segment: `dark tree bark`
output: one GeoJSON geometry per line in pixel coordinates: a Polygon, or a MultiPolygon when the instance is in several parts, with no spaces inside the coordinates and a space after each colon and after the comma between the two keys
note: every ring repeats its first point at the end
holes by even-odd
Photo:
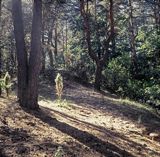
{"type": "Polygon", "coordinates": [[[133,77],[136,77],[137,73],[137,56],[136,52],[135,39],[136,38],[135,31],[134,23],[133,18],[134,18],[133,15],[133,7],[132,0],[130,0],[128,1],[130,10],[129,11],[129,32],[130,40],[131,56],[131,68],[133,77]]]}
{"type": "Polygon", "coordinates": [[[40,60],[41,54],[41,33],[42,27],[41,29],[42,19],[42,0],[34,0],[33,15],[32,27],[31,40],[31,50],[29,58],[29,63],[28,60],[24,38],[24,30],[22,12],[21,0],[12,0],[12,12],[14,28],[14,31],[16,43],[17,56],[18,64],[18,95],[19,101],[21,106],[31,109],[37,109],[39,108],[38,103],[38,80],[40,71],[41,63],[40,64],[41,58],[40,60]]]}
{"type": "Polygon", "coordinates": [[[66,19],[66,25],[65,38],[65,47],[67,53],[68,50],[68,21],[66,19]]]}
{"type": "MultiPolygon", "coordinates": [[[[41,73],[44,73],[45,69],[45,63],[46,59],[45,48],[44,49],[45,43],[45,25],[44,21],[43,19],[42,29],[42,61],[41,59],[42,63],[41,73]]],[[[44,20],[44,11],[43,13],[43,18],[44,20]]]]}
{"type": "Polygon", "coordinates": [[[62,56],[64,65],[65,68],[65,56],[64,58],[65,52],[65,37],[64,33],[65,35],[64,31],[64,27],[62,30],[62,43],[63,53],[62,51],[63,58],[62,56]]]}
{"type": "Polygon", "coordinates": [[[102,75],[103,66],[99,65],[96,66],[95,80],[95,86],[94,84],[95,88],[95,89],[100,90],[101,85],[102,75]]]}
{"type": "Polygon", "coordinates": [[[109,11],[110,17],[109,15],[110,19],[110,22],[111,34],[113,34],[112,41],[111,39],[112,47],[112,55],[115,55],[115,50],[116,46],[115,39],[115,27],[114,14],[114,10],[113,12],[114,5],[113,7],[114,3],[113,0],[110,0],[110,5],[109,9],[110,7],[109,11]]]}
{"type": "Polygon", "coordinates": [[[28,104],[30,104],[29,108],[33,109],[37,109],[39,107],[38,102],[38,82],[41,64],[40,62],[41,58],[41,40],[42,22],[42,0],[34,0],[33,15],[32,27],[31,40],[31,50],[29,60],[29,71],[28,88],[28,104]]]}
{"type": "Polygon", "coordinates": [[[21,106],[25,106],[25,105],[27,102],[27,85],[28,81],[27,78],[28,66],[27,59],[27,55],[24,38],[24,29],[23,22],[22,11],[21,0],[12,0],[12,14],[13,18],[14,30],[16,45],[17,52],[18,70],[18,94],[19,102],[21,106]]]}
{"type": "MultiPolygon", "coordinates": [[[[52,42],[53,33],[53,29],[52,26],[48,32],[48,47],[50,47],[52,45],[53,47],[52,42]]],[[[50,62],[50,66],[53,70],[54,64],[53,65],[54,60],[53,57],[53,53],[51,49],[49,48],[48,51],[49,58],[50,62]]]]}
{"type": "Polygon", "coordinates": [[[156,27],[159,32],[160,30],[160,0],[154,0],[154,15],[156,27]]]}
{"type": "Polygon", "coordinates": [[[57,34],[57,29],[58,23],[57,25],[57,20],[56,18],[55,25],[55,31],[54,29],[55,33],[55,38],[54,43],[55,41],[55,47],[54,51],[55,59],[56,59],[58,51],[58,41],[57,37],[58,33],[57,34]]]}
{"type": "Polygon", "coordinates": [[[14,46],[14,36],[12,31],[10,38],[10,51],[8,52],[10,52],[8,56],[9,64],[8,63],[9,67],[9,70],[7,70],[9,73],[11,77],[11,78],[15,76],[14,75],[16,71],[16,69],[15,69],[17,65],[16,60],[16,58],[14,46]]]}
{"type": "MultiPolygon", "coordinates": [[[[1,16],[2,4],[2,0],[0,0],[0,79],[2,76],[2,58],[1,45],[1,28],[2,30],[1,25],[1,16]]],[[[0,88],[0,97],[2,93],[2,91],[1,86],[0,88]]]]}

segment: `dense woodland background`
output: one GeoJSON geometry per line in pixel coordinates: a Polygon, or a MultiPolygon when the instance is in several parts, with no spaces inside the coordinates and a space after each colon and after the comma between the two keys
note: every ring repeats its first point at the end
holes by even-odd
{"type": "MultiPolygon", "coordinates": [[[[46,77],[54,82],[55,72],[58,69],[64,70],[69,74],[77,78],[82,82],[87,83],[93,83],[96,89],[108,89],[122,96],[140,101],[149,103],[153,105],[159,105],[160,93],[160,19],[160,4],[159,0],[125,0],[121,1],[105,0],[82,1],[71,0],[65,1],[61,0],[57,1],[42,1],[43,5],[40,9],[42,12],[42,21],[38,22],[42,24],[40,29],[36,28],[37,18],[35,24],[32,24],[32,1],[22,1],[23,16],[21,10],[21,8],[19,13],[17,7],[14,11],[18,14],[16,19],[12,5],[11,1],[7,0],[1,0],[1,17],[0,70],[1,79],[8,70],[10,76],[15,77],[17,73],[17,66],[18,64],[16,58],[15,33],[21,37],[17,39],[17,45],[20,45],[23,50],[24,48],[27,56],[29,56],[30,51],[34,51],[32,47],[42,43],[42,50],[38,57],[37,61],[33,61],[38,65],[42,76],[46,77]],[[37,43],[34,38],[31,44],[31,29],[33,26],[32,33],[34,37],[43,39],[37,43]],[[21,29],[20,23],[24,23],[24,30],[21,29]],[[18,43],[19,40],[23,40],[24,37],[25,43],[23,42],[18,43]],[[15,31],[14,26],[16,27],[17,22],[17,32],[15,31]],[[30,44],[33,45],[30,49],[30,44]],[[40,61],[40,55],[42,56],[40,61]]],[[[16,5],[21,2],[16,1],[12,2],[16,5]]],[[[36,60],[33,53],[32,57],[36,60]]],[[[21,57],[23,58],[22,52],[21,57]]]]}
{"type": "Polygon", "coordinates": [[[74,157],[160,157],[160,40],[160,0],[0,0],[0,156],[5,157],[37,156],[74,157]]]}

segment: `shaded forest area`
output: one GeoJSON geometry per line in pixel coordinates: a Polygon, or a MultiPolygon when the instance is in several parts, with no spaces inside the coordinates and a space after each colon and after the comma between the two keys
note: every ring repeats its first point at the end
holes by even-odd
{"type": "Polygon", "coordinates": [[[160,156],[160,55],[160,0],[0,0],[0,152],[0,156],[51,156],[60,157],[64,156],[68,157],[72,156],[81,157],[96,157],[139,156],[156,157],[160,156]]]}

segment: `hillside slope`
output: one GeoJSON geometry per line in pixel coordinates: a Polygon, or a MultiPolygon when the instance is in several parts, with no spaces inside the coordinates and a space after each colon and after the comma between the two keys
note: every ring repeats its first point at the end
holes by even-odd
{"type": "Polygon", "coordinates": [[[16,157],[21,156],[32,157],[36,156],[43,157],[43,156],[52,157],[60,150],[64,157],[104,157],[132,156],[139,157],[143,156],[150,157],[160,157],[160,139],[156,139],[152,140],[149,134],[153,132],[160,132],[160,118],[153,113],[152,109],[137,103],[119,99],[119,98],[108,93],[99,93],[90,88],[85,87],[72,81],[65,81],[63,97],[63,100],[60,104],[56,99],[54,87],[48,84],[44,83],[41,85],[39,102],[40,106],[40,110],[36,112],[25,110],[18,106],[15,96],[13,95],[8,99],[4,98],[0,98],[0,148],[1,156],[14,156],[16,157]]]}

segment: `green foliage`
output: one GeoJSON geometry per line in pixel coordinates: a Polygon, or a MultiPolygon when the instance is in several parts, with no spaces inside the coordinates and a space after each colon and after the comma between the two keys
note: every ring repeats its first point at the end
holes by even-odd
{"type": "Polygon", "coordinates": [[[111,60],[108,65],[104,71],[104,85],[117,93],[122,96],[126,96],[136,100],[139,100],[143,102],[147,102],[151,104],[158,105],[160,105],[160,50],[160,37],[154,29],[147,32],[143,27],[139,32],[137,38],[136,36],[137,44],[137,63],[138,67],[137,76],[136,78],[132,78],[131,71],[130,66],[131,68],[130,56],[126,53],[122,53],[122,55],[118,57],[111,60]]]}
{"type": "Polygon", "coordinates": [[[8,72],[7,71],[3,79],[0,79],[0,87],[1,89],[6,91],[7,97],[9,96],[9,91],[12,85],[11,80],[11,78],[8,72]]]}
{"type": "Polygon", "coordinates": [[[54,157],[63,157],[64,153],[63,148],[60,146],[59,146],[56,152],[54,157]]]}
{"type": "Polygon", "coordinates": [[[129,56],[125,55],[125,56],[115,58],[117,59],[112,59],[109,63],[107,67],[104,71],[105,81],[104,79],[105,86],[106,86],[111,89],[115,91],[125,90],[126,82],[128,82],[128,81],[130,77],[129,70],[128,72],[127,66],[131,64],[130,63],[129,56]]]}
{"type": "Polygon", "coordinates": [[[61,100],[62,95],[63,91],[63,79],[60,73],[58,73],[55,80],[56,86],[56,92],[59,100],[61,100]]]}
{"type": "Polygon", "coordinates": [[[160,105],[160,85],[156,84],[151,86],[146,87],[144,91],[145,93],[145,97],[149,99],[148,100],[152,101],[153,104],[160,105]]]}
{"type": "Polygon", "coordinates": [[[75,37],[73,37],[73,38],[70,42],[69,53],[70,51],[70,62],[67,67],[67,70],[69,70],[70,74],[77,77],[78,78],[83,82],[91,82],[93,80],[93,76],[95,71],[95,67],[92,60],[90,58],[87,52],[88,51],[84,46],[83,36],[82,32],[77,32],[75,37]],[[78,37],[78,41],[77,39],[78,37]]]}

